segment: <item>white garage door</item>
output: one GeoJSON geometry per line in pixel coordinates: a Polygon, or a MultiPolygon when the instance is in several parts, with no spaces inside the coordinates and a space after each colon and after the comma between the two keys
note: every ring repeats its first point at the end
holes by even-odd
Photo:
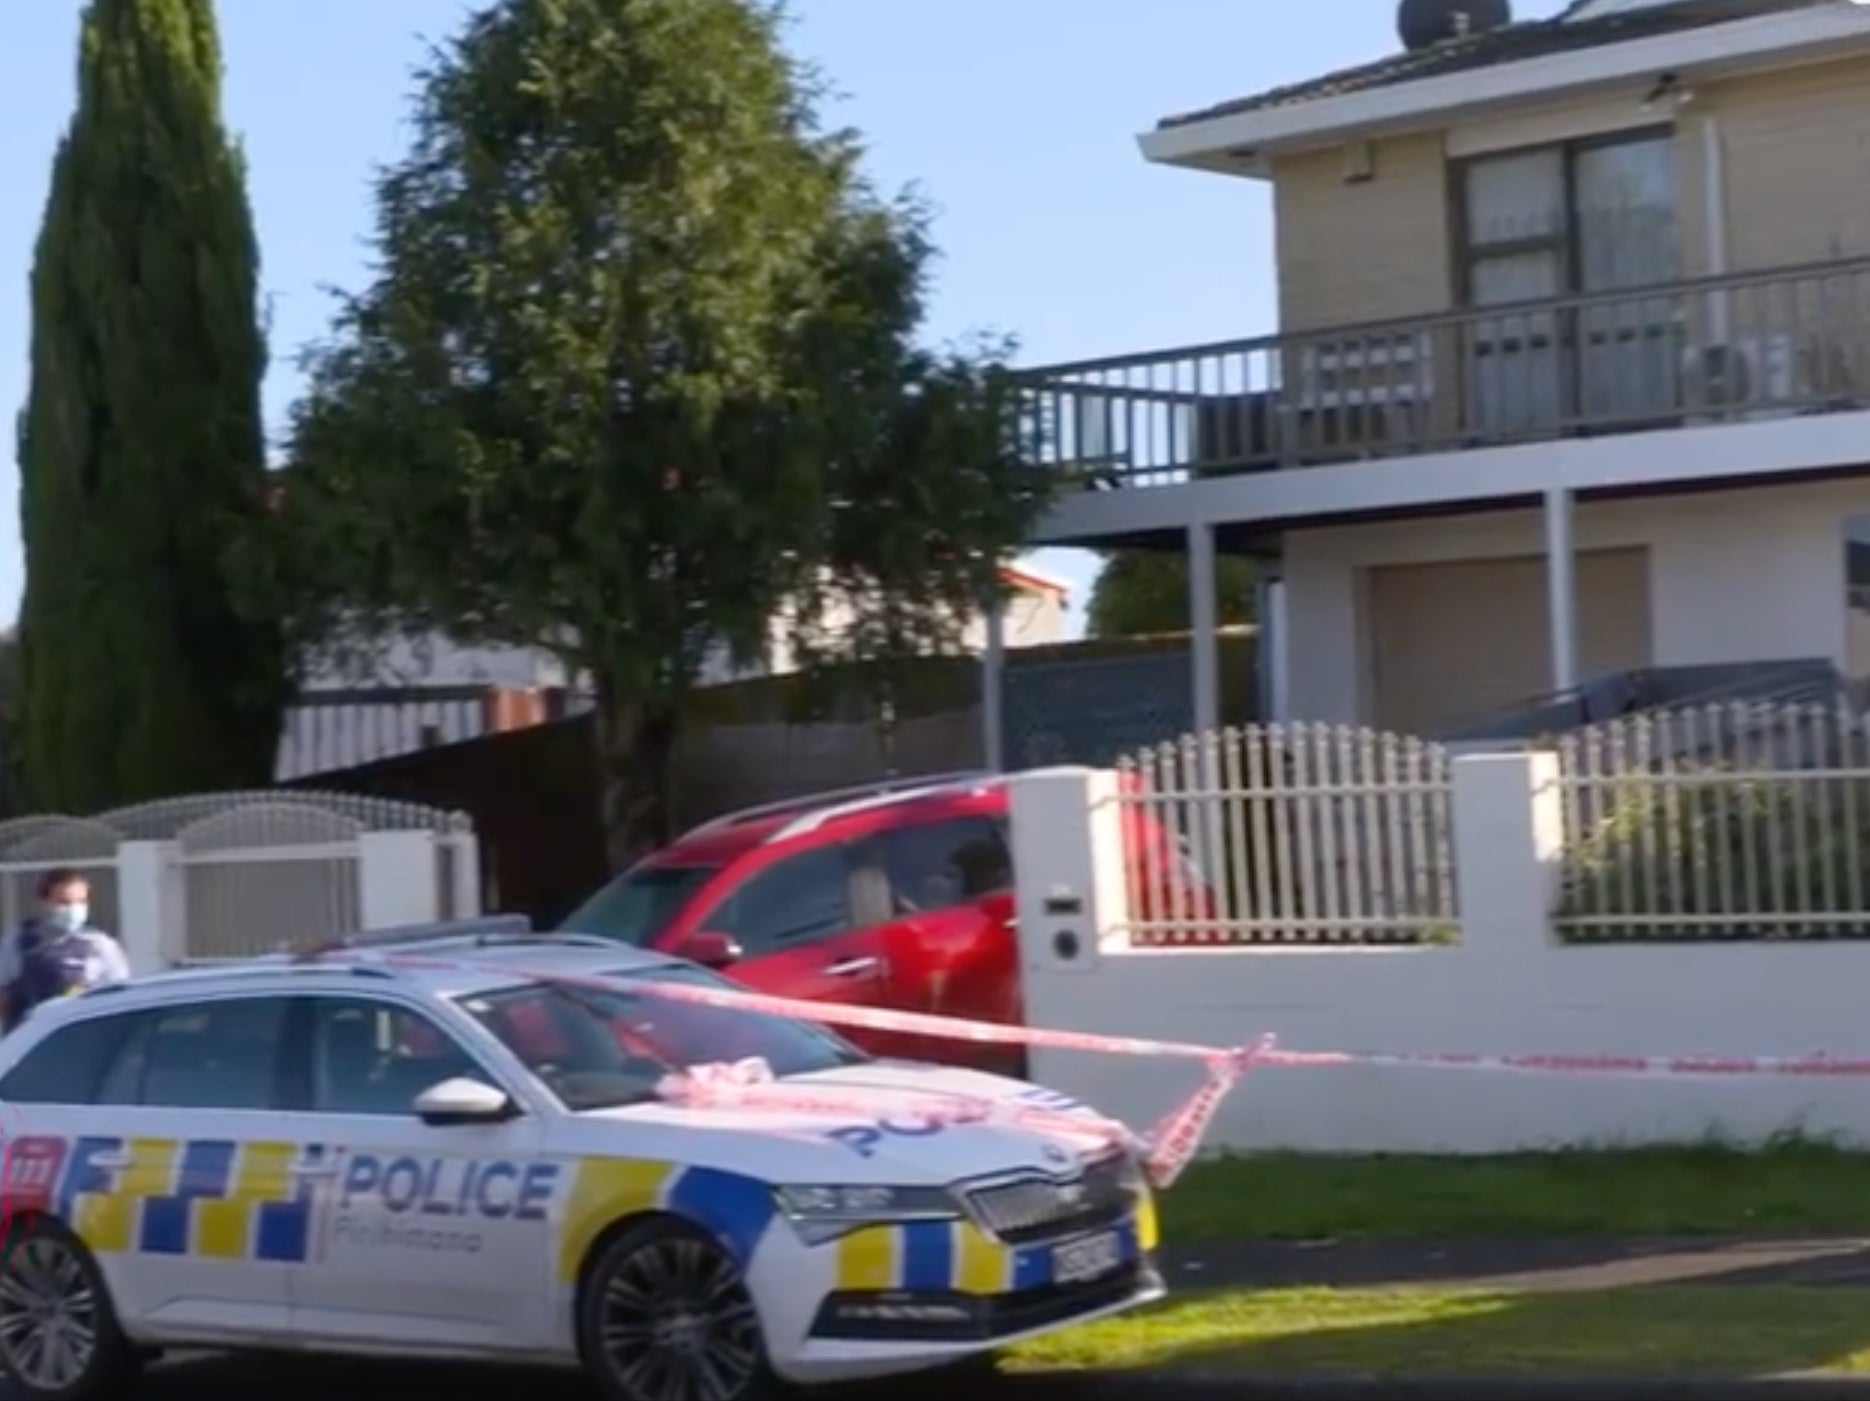
{"type": "MultiPolygon", "coordinates": [[[[1430,734],[1550,690],[1550,630],[1543,556],[1375,568],[1367,573],[1367,594],[1375,724],[1407,733],[1430,734]]],[[[1649,569],[1646,548],[1579,552],[1575,563],[1580,677],[1651,664],[1649,569]]]]}

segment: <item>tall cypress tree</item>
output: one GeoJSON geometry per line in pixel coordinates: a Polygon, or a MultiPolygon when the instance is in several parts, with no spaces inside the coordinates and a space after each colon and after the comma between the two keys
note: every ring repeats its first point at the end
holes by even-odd
{"type": "Polygon", "coordinates": [[[157,796],[269,783],[287,684],[281,639],[246,575],[267,507],[260,389],[267,356],[256,303],[257,246],[245,192],[245,165],[220,121],[221,56],[211,0],[92,0],[82,20],[78,108],[57,153],[32,274],[31,390],[18,426],[26,584],[20,623],[22,768],[27,798],[36,809],[82,812],[157,796]]]}

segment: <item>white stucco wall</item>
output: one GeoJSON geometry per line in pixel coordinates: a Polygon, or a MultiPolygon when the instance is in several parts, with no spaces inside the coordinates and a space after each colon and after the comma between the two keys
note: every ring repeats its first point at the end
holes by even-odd
{"type": "MultiPolygon", "coordinates": [[[[1009,648],[1043,646],[1065,641],[1066,598],[1059,590],[1015,585],[1015,593],[1008,599],[1003,621],[1005,645],[1009,648]]],[[[779,617],[770,626],[765,658],[750,666],[736,666],[725,648],[716,648],[704,662],[699,681],[701,685],[725,684],[766,675],[782,675],[798,670],[798,662],[788,637],[788,623],[779,617]]],[[[964,621],[958,641],[961,651],[978,654],[986,648],[986,623],[984,614],[975,614],[964,621]]],[[[828,602],[820,627],[831,634],[850,629],[855,614],[850,603],[834,599],[828,602]]]]}
{"type": "MultiPolygon", "coordinates": [[[[1821,1057],[1864,1063],[1870,1047],[1861,991],[1870,980],[1870,945],[1859,941],[1561,945],[1547,921],[1564,821],[1554,754],[1469,756],[1454,760],[1452,819],[1461,942],[1447,947],[1363,947],[1319,944],[1130,948],[1116,775],[1080,769],[1034,770],[1015,776],[1010,804],[1027,1024],[1053,1030],[1237,1048],[1270,1034],[1284,1051],[1427,1055],[1593,1057],[1821,1057]]],[[[1316,1068],[1256,1067],[1221,1107],[1206,1141],[1211,1149],[1487,1153],[1551,1147],[1762,1140],[1791,1130],[1870,1144],[1870,1081],[1861,1074],[1623,1075],[1462,1070],[1365,1063],[1316,1068]]],[[[1142,1129],[1201,1084],[1201,1066],[1186,1059],[1039,1046],[1032,1054],[1032,1078],[1142,1129]]]]}
{"type": "MultiPolygon", "coordinates": [[[[1653,663],[1662,666],[1826,656],[1848,664],[1843,552],[1844,518],[1870,510],[1870,481],[1775,486],[1702,495],[1580,504],[1576,512],[1575,541],[1579,550],[1645,545],[1650,551],[1653,663]]],[[[1531,509],[1293,531],[1286,539],[1287,684],[1291,718],[1358,723],[1368,718],[1364,676],[1369,653],[1359,601],[1362,571],[1376,566],[1519,556],[1543,551],[1541,512],[1531,509]]]]}

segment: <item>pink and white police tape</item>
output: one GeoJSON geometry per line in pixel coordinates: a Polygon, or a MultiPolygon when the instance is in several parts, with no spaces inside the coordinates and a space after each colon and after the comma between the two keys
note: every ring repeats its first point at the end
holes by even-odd
{"type": "MultiPolygon", "coordinates": [[[[1279,1050],[1270,1034],[1249,1045],[1230,1047],[1029,1027],[782,997],[738,988],[732,989],[508,967],[518,977],[844,1027],[986,1044],[1016,1045],[1104,1054],[1200,1060],[1206,1071],[1203,1083],[1144,1134],[1081,1107],[1067,1110],[953,1094],[906,1096],[892,1104],[891,1117],[955,1123],[1006,1122],[1096,1144],[1125,1144],[1141,1155],[1152,1184],[1168,1187],[1193,1159],[1223,1099],[1253,1067],[1310,1068],[1372,1067],[1634,1077],[1751,1076],[1837,1077],[1870,1075],[1870,1058],[1663,1056],[1592,1054],[1487,1055],[1458,1053],[1302,1052],[1279,1050]]],[[[780,1084],[757,1061],[693,1068],[658,1087],[664,1098],[697,1106],[861,1116],[875,1112],[875,1098],[802,1092],[780,1084]]],[[[466,961],[334,951],[315,955],[325,959],[370,961],[414,969],[458,969],[472,966],[466,961]]]]}
{"type": "MultiPolygon", "coordinates": [[[[1150,1182],[1159,1189],[1171,1185],[1193,1159],[1222,1100],[1272,1042],[1266,1037],[1255,1047],[1212,1061],[1203,1084],[1140,1137],[1123,1124],[1082,1107],[1074,1111],[959,1094],[904,1096],[893,1100],[889,1117],[893,1123],[944,1124],[1002,1123],[1031,1129],[1093,1149],[1123,1146],[1139,1154],[1150,1182]]],[[[875,1100],[798,1090],[776,1083],[765,1061],[750,1060],[692,1067],[684,1074],[668,1076],[657,1088],[662,1098],[695,1106],[859,1116],[874,1114],[875,1100]]]]}
{"type": "MultiPolygon", "coordinates": [[[[827,1025],[988,1044],[1021,1045],[1107,1054],[1225,1061],[1251,1054],[1251,1047],[1227,1047],[1046,1029],[952,1018],[945,1016],[783,997],[751,990],[540,970],[503,964],[502,969],[522,979],[605,990],[725,1009],[752,1012],[827,1025]]],[[[315,956],[326,961],[359,961],[412,969],[457,970],[475,967],[468,961],[406,955],[355,953],[341,949],[315,956]]]]}
{"type": "Polygon", "coordinates": [[[1803,1056],[1650,1056],[1594,1053],[1512,1054],[1341,1052],[1302,1052],[1269,1050],[1258,1062],[1288,1068],[1333,1068],[1354,1066],[1573,1075],[1584,1074],[1639,1078],[1674,1077],[1789,1077],[1822,1078],[1870,1076],[1870,1058],[1845,1058],[1819,1054],[1803,1056]]]}
{"type": "MultiPolygon", "coordinates": [[[[1268,1037],[1249,1047],[1230,1048],[1034,1028],[774,996],[753,991],[508,966],[515,976],[543,982],[795,1019],[825,1025],[988,1044],[1016,1044],[1099,1053],[1201,1060],[1208,1072],[1203,1084],[1145,1135],[1084,1108],[1062,1109],[955,1094],[905,1096],[891,1104],[891,1122],[913,1118],[922,1123],[1011,1123],[1094,1146],[1125,1145],[1138,1153],[1152,1184],[1168,1187],[1192,1160],[1222,1100],[1272,1043],[1268,1037]]],[[[739,1062],[666,1078],[658,1091],[664,1098],[696,1106],[870,1118],[876,1111],[875,1097],[804,1091],[774,1083],[757,1063],[739,1062]]],[[[455,970],[473,966],[465,961],[407,955],[354,953],[340,949],[314,955],[328,961],[365,961],[412,969],[455,970]]]]}

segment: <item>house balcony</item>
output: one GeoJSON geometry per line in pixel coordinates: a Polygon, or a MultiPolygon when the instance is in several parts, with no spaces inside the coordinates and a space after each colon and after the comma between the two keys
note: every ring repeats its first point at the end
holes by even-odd
{"type": "Polygon", "coordinates": [[[1870,258],[1696,279],[1032,369],[1021,373],[1029,450],[1084,490],[1107,491],[1676,428],[1748,423],[1870,409],[1870,258]]]}

